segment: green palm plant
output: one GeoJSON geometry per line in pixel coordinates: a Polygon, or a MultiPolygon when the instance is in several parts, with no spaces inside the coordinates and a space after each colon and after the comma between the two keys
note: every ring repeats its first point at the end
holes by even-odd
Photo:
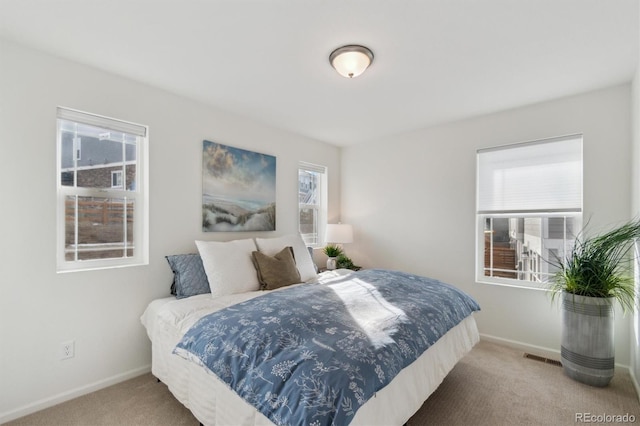
{"type": "Polygon", "coordinates": [[[619,302],[624,312],[633,311],[637,305],[634,281],[630,272],[633,258],[631,252],[636,240],[640,238],[640,220],[633,220],[604,234],[589,238],[577,238],[573,248],[565,259],[559,258],[551,262],[559,268],[551,287],[553,297],[562,292],[576,295],[601,298],[612,298],[619,302]]]}

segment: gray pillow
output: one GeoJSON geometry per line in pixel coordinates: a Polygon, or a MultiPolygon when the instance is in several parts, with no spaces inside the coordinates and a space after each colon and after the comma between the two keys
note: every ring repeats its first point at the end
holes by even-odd
{"type": "Polygon", "coordinates": [[[171,288],[174,295],[179,299],[206,293],[211,293],[210,288],[201,258],[199,254],[181,254],[165,256],[174,274],[174,281],[171,288]]]}
{"type": "Polygon", "coordinates": [[[300,274],[296,265],[292,247],[288,246],[273,256],[268,256],[261,252],[257,251],[252,251],[252,259],[254,263],[262,289],[267,290],[271,290],[282,287],[301,282],[300,274]]]}

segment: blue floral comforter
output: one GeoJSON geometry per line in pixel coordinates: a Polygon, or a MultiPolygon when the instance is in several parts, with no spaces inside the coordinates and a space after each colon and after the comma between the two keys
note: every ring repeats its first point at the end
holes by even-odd
{"type": "Polygon", "coordinates": [[[361,406],[449,330],[473,312],[481,309],[474,299],[454,287],[429,278],[389,270],[363,270],[339,278],[327,284],[306,284],[268,293],[203,317],[184,336],[174,350],[176,354],[200,363],[208,368],[245,400],[277,425],[347,425],[361,406]]]}

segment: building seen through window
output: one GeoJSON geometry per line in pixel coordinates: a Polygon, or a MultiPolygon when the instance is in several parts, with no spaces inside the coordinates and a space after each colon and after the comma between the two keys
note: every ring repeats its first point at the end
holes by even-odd
{"type": "Polygon", "coordinates": [[[557,260],[566,257],[575,242],[576,232],[581,228],[579,217],[562,216],[564,217],[485,217],[484,232],[484,275],[490,277],[498,277],[542,283],[548,282],[557,271],[557,260]]]}

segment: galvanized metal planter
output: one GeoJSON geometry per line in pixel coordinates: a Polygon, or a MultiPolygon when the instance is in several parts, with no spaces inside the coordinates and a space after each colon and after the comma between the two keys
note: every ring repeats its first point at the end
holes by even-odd
{"type": "Polygon", "coordinates": [[[563,292],[562,303],[562,325],[561,360],[565,373],[570,377],[578,381],[589,385],[602,387],[608,385],[614,375],[615,352],[614,341],[614,298],[602,298],[581,296],[563,292]]]}

